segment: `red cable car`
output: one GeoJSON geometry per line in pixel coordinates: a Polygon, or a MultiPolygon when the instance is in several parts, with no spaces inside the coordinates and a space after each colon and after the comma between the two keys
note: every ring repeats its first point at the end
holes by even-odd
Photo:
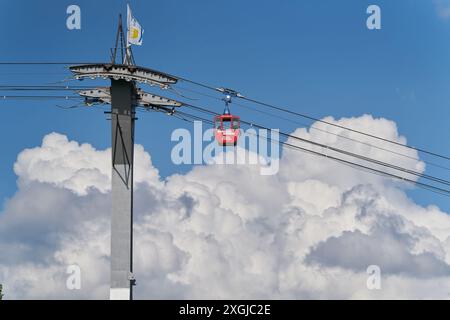
{"type": "Polygon", "coordinates": [[[214,120],[214,124],[215,136],[216,140],[220,146],[227,146],[231,145],[236,146],[237,142],[240,132],[240,118],[231,114],[229,109],[229,105],[231,102],[231,95],[236,96],[239,94],[233,90],[229,89],[222,89],[226,95],[223,100],[225,103],[225,109],[222,115],[215,116],[214,120]]]}
{"type": "Polygon", "coordinates": [[[224,115],[219,115],[214,118],[215,133],[215,137],[217,141],[220,146],[227,146],[231,145],[236,146],[237,142],[240,132],[240,117],[229,114],[222,114],[224,115]]]}

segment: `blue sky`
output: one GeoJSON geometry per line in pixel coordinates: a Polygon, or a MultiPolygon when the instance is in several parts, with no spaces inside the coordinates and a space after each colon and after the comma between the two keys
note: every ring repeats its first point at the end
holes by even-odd
{"type": "MultiPolygon", "coordinates": [[[[161,70],[217,86],[231,87],[250,97],[288,107],[293,110],[319,117],[331,115],[337,118],[367,113],[396,121],[401,135],[407,136],[409,144],[448,155],[450,108],[450,19],[439,16],[435,1],[330,1],[226,1],[182,1],[178,0],[138,1],[130,1],[135,15],[145,30],[143,47],[133,48],[137,64],[161,70]],[[366,9],[369,4],[378,4],[382,10],[382,31],[369,31],[366,27],[366,9]]],[[[118,13],[126,11],[126,1],[18,1],[3,0],[0,13],[1,61],[106,61],[114,40],[118,13]],[[66,28],[66,7],[75,3],[81,7],[82,30],[70,31],[66,28]]],[[[1,101],[0,105],[2,148],[0,160],[0,199],[4,200],[13,195],[16,189],[16,177],[13,171],[13,165],[19,152],[26,148],[40,145],[43,135],[53,131],[67,134],[70,139],[91,144],[102,149],[110,146],[109,125],[101,111],[81,109],[66,111],[54,107],[56,101],[1,101]]],[[[163,176],[191,169],[172,165],[170,158],[171,147],[170,136],[173,129],[190,125],[162,115],[141,115],[137,123],[136,140],[150,152],[155,165],[163,176]]],[[[2,67],[0,71],[0,84],[45,84],[64,79],[70,74],[62,67],[2,67]]],[[[232,109],[247,119],[289,132],[296,128],[292,123],[275,120],[237,108],[232,109]]],[[[409,193],[421,204],[435,203],[446,211],[450,210],[449,199],[419,190],[409,193]]],[[[221,112],[224,106],[217,101],[204,99],[196,103],[221,112]]],[[[426,172],[450,179],[448,172],[430,170],[426,172]]]]}

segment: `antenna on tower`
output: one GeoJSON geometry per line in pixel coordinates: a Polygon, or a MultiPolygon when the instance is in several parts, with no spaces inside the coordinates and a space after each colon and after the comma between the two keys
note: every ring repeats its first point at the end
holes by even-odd
{"type": "Polygon", "coordinates": [[[134,57],[132,51],[131,46],[126,43],[125,34],[123,28],[122,20],[122,16],[123,15],[119,14],[119,21],[116,36],[115,45],[112,52],[111,59],[111,64],[116,64],[117,54],[120,49],[120,64],[131,65],[135,65],[134,57]]]}

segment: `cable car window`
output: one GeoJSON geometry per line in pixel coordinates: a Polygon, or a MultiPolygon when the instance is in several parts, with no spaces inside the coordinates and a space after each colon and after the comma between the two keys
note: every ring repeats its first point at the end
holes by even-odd
{"type": "Polygon", "coordinates": [[[237,119],[233,119],[232,128],[233,129],[239,129],[239,120],[237,119]]]}
{"type": "Polygon", "coordinates": [[[231,120],[230,118],[223,118],[222,121],[223,125],[223,129],[225,130],[230,128],[230,124],[231,120]]]}

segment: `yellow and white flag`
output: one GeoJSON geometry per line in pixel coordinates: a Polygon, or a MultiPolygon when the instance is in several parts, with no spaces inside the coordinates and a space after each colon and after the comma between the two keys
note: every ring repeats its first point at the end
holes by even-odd
{"type": "Polygon", "coordinates": [[[136,45],[142,45],[142,39],[144,31],[141,27],[137,20],[132,16],[132,13],[130,8],[128,4],[127,5],[127,30],[128,28],[127,37],[127,46],[130,46],[131,44],[136,45]]]}

